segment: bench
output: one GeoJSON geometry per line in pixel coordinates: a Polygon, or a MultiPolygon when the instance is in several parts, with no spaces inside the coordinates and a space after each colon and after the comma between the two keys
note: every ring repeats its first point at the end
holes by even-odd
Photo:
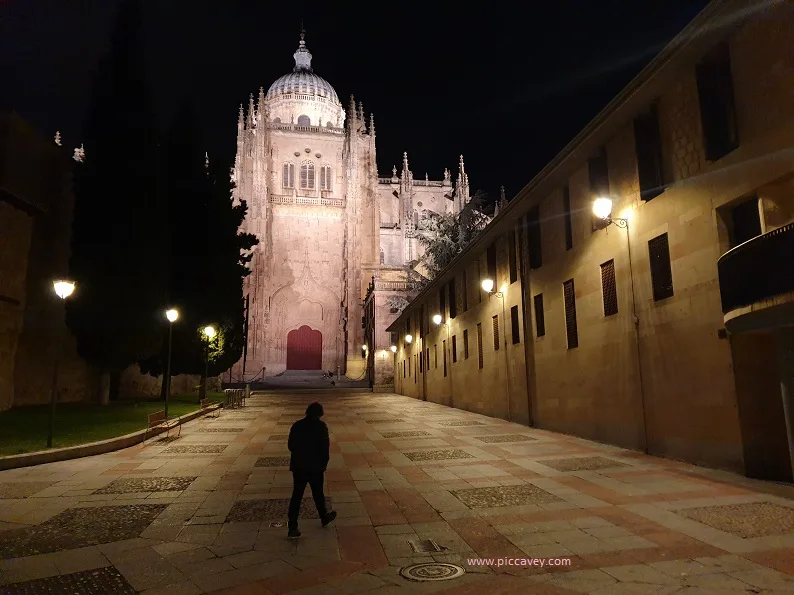
{"type": "Polygon", "coordinates": [[[181,435],[181,423],[180,418],[166,419],[165,410],[161,410],[147,415],[147,428],[144,435],[144,442],[149,431],[155,429],[164,428],[166,429],[167,437],[171,429],[175,427],[179,428],[178,436],[181,435]]]}
{"type": "MultiPolygon", "coordinates": [[[[202,411],[211,407],[214,404],[207,399],[200,399],[200,410],[202,411]]],[[[215,410],[214,415],[207,415],[207,417],[211,417],[216,418],[218,417],[220,412],[220,408],[215,410]]]]}

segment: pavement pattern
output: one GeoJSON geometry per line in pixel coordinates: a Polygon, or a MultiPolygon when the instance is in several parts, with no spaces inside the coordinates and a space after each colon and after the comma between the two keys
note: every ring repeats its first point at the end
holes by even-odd
{"type": "MultiPolygon", "coordinates": [[[[513,593],[622,595],[627,594],[781,594],[794,592],[794,488],[667,460],[395,395],[338,391],[331,393],[265,393],[253,395],[244,409],[225,411],[216,419],[201,418],[185,425],[177,441],[149,440],[143,445],[104,455],[0,472],[0,594],[26,593],[263,594],[427,593],[508,595],[513,593]],[[326,496],[339,515],[335,523],[322,529],[308,491],[301,512],[301,539],[286,540],[286,516],[291,487],[286,441],[288,428],[314,399],[323,403],[332,441],[326,496]],[[461,565],[466,573],[444,581],[414,582],[400,576],[400,568],[423,561],[461,565]],[[480,566],[467,563],[472,558],[569,558],[571,565],[538,567],[480,566]]],[[[421,570],[417,575],[458,574],[447,567],[421,570]]]]}

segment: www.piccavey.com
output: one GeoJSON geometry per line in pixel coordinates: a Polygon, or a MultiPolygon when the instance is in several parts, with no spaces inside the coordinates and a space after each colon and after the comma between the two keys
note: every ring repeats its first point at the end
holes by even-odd
{"type": "Polygon", "coordinates": [[[468,566],[492,566],[501,567],[508,566],[531,567],[562,566],[571,566],[572,562],[570,558],[497,558],[493,559],[477,558],[467,559],[468,566]]]}

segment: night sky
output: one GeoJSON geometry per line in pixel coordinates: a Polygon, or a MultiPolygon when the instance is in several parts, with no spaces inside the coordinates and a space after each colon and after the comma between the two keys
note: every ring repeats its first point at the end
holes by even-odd
{"type": "MultiPolygon", "coordinates": [[[[414,177],[440,179],[445,166],[457,173],[458,154],[463,153],[472,186],[496,198],[502,184],[511,198],[707,3],[703,0],[534,0],[519,2],[399,2],[343,3],[272,2],[247,0],[201,1],[153,0],[145,2],[146,61],[154,104],[162,127],[167,124],[179,102],[192,95],[200,115],[210,155],[232,162],[235,148],[237,106],[291,70],[302,18],[315,72],[332,83],[345,107],[351,93],[375,116],[380,175],[388,175],[407,149],[414,177]]],[[[80,144],[80,132],[97,58],[106,48],[118,0],[0,0],[0,105],[15,109],[48,138],[59,129],[68,148],[80,144]]]]}

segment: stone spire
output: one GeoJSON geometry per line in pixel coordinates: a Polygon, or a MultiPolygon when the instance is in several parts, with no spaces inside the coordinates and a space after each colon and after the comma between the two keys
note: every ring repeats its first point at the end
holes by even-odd
{"type": "Polygon", "coordinates": [[[459,171],[454,193],[455,199],[455,204],[454,206],[455,212],[460,212],[469,201],[470,197],[469,192],[469,186],[468,177],[465,170],[463,155],[461,155],[459,161],[459,171]]]}
{"type": "Polygon", "coordinates": [[[254,102],[253,94],[249,94],[249,105],[247,119],[247,127],[252,127],[254,122],[255,117],[255,113],[254,102]]]}
{"type": "Polygon", "coordinates": [[[257,113],[262,115],[265,111],[265,93],[263,87],[260,86],[257,101],[257,113]]]}
{"type": "Polygon", "coordinates": [[[301,26],[299,46],[293,57],[295,61],[295,66],[293,70],[295,72],[303,71],[312,72],[311,62],[312,58],[312,55],[306,47],[305,38],[305,29],[301,26]]]}
{"type": "Polygon", "coordinates": [[[54,139],[55,144],[59,146],[62,146],[61,136],[59,131],[56,131],[56,133],[54,139]]]}
{"type": "Polygon", "coordinates": [[[244,129],[244,111],[243,104],[240,104],[239,108],[238,117],[238,134],[241,133],[244,129]]]}
{"type": "Polygon", "coordinates": [[[79,148],[75,148],[73,154],[73,160],[77,162],[84,162],[85,158],[85,153],[84,146],[82,143],[79,148]]]}
{"type": "Polygon", "coordinates": [[[370,115],[369,130],[369,132],[371,136],[375,136],[375,130],[374,115],[372,112],[370,115]]]}
{"type": "Polygon", "coordinates": [[[404,152],[403,157],[402,170],[401,175],[402,173],[402,177],[407,177],[410,172],[408,160],[407,152],[404,152]]]}

